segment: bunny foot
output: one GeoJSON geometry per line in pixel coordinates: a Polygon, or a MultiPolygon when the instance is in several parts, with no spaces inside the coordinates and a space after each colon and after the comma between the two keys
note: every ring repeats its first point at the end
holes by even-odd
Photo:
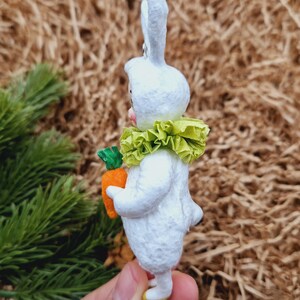
{"type": "Polygon", "coordinates": [[[170,271],[157,275],[155,275],[156,286],[150,289],[144,294],[143,299],[146,300],[167,300],[167,298],[171,295],[172,291],[172,278],[171,271],[170,271]]]}
{"type": "Polygon", "coordinates": [[[168,300],[169,293],[164,293],[168,296],[164,296],[162,291],[157,289],[156,286],[155,288],[149,289],[143,296],[143,300],[168,300]]]}

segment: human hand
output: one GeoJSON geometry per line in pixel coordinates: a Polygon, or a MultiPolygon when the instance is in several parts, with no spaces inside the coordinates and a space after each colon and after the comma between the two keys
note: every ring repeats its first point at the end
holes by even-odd
{"type": "MultiPolygon", "coordinates": [[[[139,265],[136,260],[128,263],[118,275],[106,284],[95,290],[83,298],[82,300],[141,300],[145,291],[148,289],[148,279],[147,274],[139,265]]],[[[178,271],[174,271],[172,276],[173,280],[173,292],[169,299],[170,300],[198,300],[199,298],[198,288],[194,279],[190,276],[182,273],[178,271]]]]}

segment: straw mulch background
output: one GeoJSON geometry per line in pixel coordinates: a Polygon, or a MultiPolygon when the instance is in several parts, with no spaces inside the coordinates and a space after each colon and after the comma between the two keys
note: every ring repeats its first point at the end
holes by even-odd
{"type": "MultiPolygon", "coordinates": [[[[203,208],[205,215],[204,222],[190,231],[185,240],[185,251],[179,268],[195,277],[199,285],[202,299],[300,299],[300,138],[300,1],[284,0],[197,0],[193,1],[177,0],[169,2],[170,8],[166,57],[168,62],[181,70],[187,76],[191,89],[191,101],[187,116],[205,119],[211,128],[206,155],[191,166],[190,185],[192,196],[203,208]]],[[[78,170],[78,177],[87,180],[93,193],[99,192],[100,175],[104,168],[94,154],[98,148],[116,144],[123,127],[128,125],[126,114],[129,104],[127,96],[127,81],[123,68],[124,63],[130,58],[141,54],[142,37],[139,18],[139,1],[71,0],[36,1],[24,0],[5,0],[0,2],[0,84],[5,85],[11,77],[24,72],[37,62],[48,61],[63,69],[70,84],[71,93],[44,122],[43,128],[54,126],[72,137],[83,157],[78,170]]]]}

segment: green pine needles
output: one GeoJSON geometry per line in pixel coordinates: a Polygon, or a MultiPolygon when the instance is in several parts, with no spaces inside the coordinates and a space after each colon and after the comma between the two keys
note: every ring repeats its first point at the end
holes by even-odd
{"type": "Polygon", "coordinates": [[[106,282],[117,272],[113,269],[108,269],[103,266],[106,251],[112,245],[113,237],[120,229],[120,219],[111,221],[106,215],[101,204],[91,200],[82,187],[68,172],[73,170],[79,157],[70,139],[53,130],[45,132],[37,136],[33,135],[34,126],[38,120],[46,114],[50,105],[58,101],[67,92],[67,86],[60,78],[59,74],[47,65],[41,64],[29,73],[26,80],[20,79],[4,90],[0,88],[0,297],[24,300],[31,299],[81,299],[84,295],[106,282]]]}
{"type": "Polygon", "coordinates": [[[103,284],[108,281],[113,273],[109,273],[97,260],[92,258],[83,260],[75,257],[76,258],[65,258],[53,263],[45,264],[43,269],[35,269],[25,277],[11,277],[11,280],[15,282],[17,286],[17,290],[6,292],[6,296],[24,300],[40,300],[43,299],[52,300],[62,299],[60,300],[81,299],[86,293],[86,291],[91,291],[96,287],[103,284]]]}
{"type": "Polygon", "coordinates": [[[74,146],[69,139],[54,131],[50,131],[22,142],[23,146],[12,158],[7,158],[0,167],[0,215],[11,212],[10,203],[17,204],[31,197],[36,193],[36,187],[40,185],[45,185],[52,179],[63,173],[73,169],[75,163],[79,156],[72,152],[74,146]]]}
{"type": "Polygon", "coordinates": [[[52,70],[48,65],[41,64],[29,73],[26,80],[19,79],[6,89],[0,89],[0,154],[6,150],[6,152],[11,151],[13,146],[27,133],[27,134],[31,132],[37,120],[44,116],[47,112],[49,105],[58,101],[60,97],[66,93],[67,89],[65,82],[61,81],[57,73],[52,70]]]}

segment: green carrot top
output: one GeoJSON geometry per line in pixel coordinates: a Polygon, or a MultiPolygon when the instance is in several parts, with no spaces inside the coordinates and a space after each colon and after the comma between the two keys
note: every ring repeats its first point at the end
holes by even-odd
{"type": "Polygon", "coordinates": [[[111,148],[109,147],[104,149],[98,150],[97,154],[101,160],[105,163],[107,170],[112,170],[120,168],[123,162],[122,158],[124,157],[122,155],[116,146],[112,146],[111,148]]]}

